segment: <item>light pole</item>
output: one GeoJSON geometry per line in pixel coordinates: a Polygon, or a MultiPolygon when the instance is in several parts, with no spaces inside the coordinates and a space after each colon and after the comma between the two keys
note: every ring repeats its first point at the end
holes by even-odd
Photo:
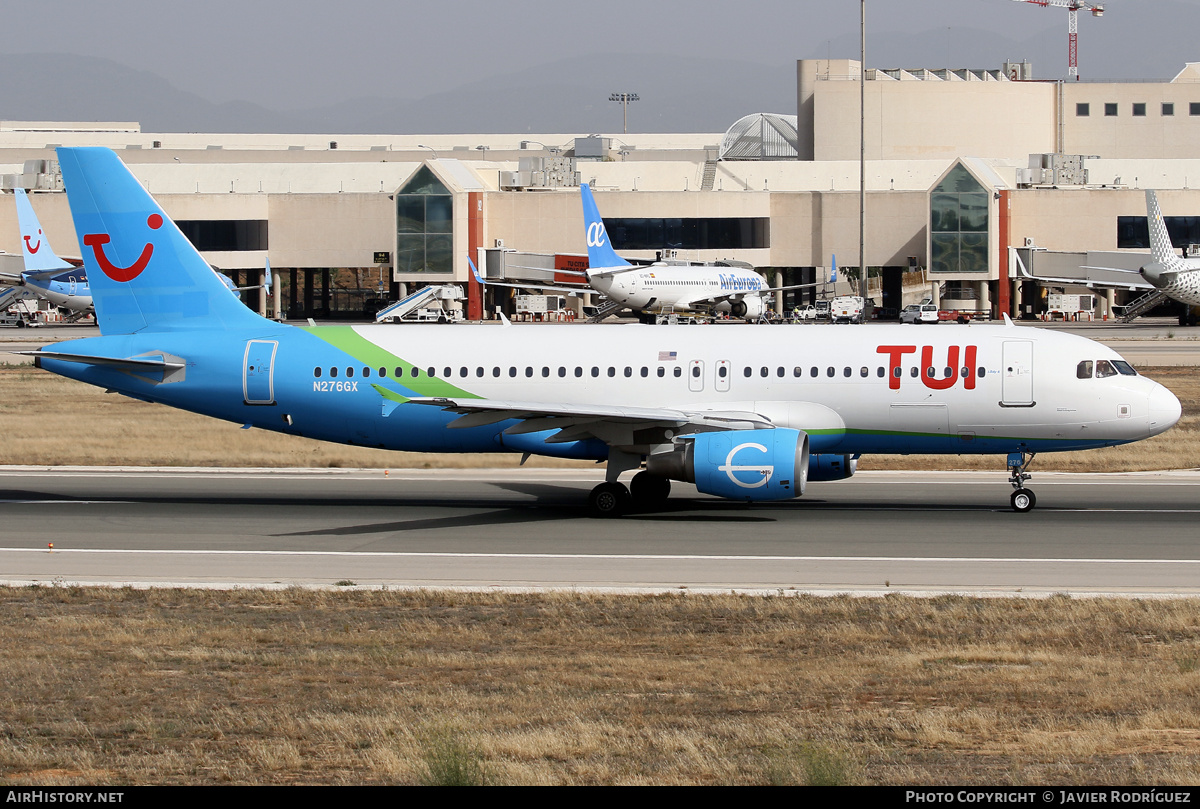
{"type": "Polygon", "coordinates": [[[628,103],[632,102],[636,102],[640,100],[638,93],[611,93],[609,100],[611,102],[621,102],[623,109],[623,133],[627,133],[627,113],[628,103]]]}
{"type": "Polygon", "coordinates": [[[432,152],[433,156],[435,160],[439,159],[436,150],[429,146],[422,144],[417,144],[417,147],[420,148],[427,149],[432,152]]]}

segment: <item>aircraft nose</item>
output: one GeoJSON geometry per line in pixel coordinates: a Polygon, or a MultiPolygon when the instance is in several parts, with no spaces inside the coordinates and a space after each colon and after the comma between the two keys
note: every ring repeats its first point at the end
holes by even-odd
{"type": "Polygon", "coordinates": [[[1176,424],[1180,418],[1182,410],[1180,401],[1172,392],[1160,384],[1155,383],[1148,396],[1149,432],[1151,436],[1164,432],[1176,424]]]}

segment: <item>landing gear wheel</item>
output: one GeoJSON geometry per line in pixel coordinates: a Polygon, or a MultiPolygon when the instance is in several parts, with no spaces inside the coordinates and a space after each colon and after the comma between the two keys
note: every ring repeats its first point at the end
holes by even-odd
{"type": "Polygon", "coordinates": [[[588,507],[592,516],[601,517],[615,517],[620,516],[627,511],[630,504],[630,493],[623,484],[606,482],[595,487],[590,493],[588,499],[588,507]]]}
{"type": "Polygon", "coordinates": [[[635,505],[642,508],[657,508],[662,506],[669,497],[671,488],[670,480],[642,471],[634,476],[630,485],[630,494],[635,505]]]}
{"type": "Polygon", "coordinates": [[[1019,513],[1024,513],[1033,509],[1036,504],[1036,497],[1033,491],[1025,488],[1019,488],[1013,491],[1010,500],[1013,510],[1019,513]]]}

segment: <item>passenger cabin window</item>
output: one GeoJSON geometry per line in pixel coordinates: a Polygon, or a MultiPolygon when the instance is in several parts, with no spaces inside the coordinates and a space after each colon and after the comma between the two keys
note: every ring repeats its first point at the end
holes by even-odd
{"type": "Polygon", "coordinates": [[[314,370],[314,377],[318,378],[322,376],[322,369],[319,367],[315,367],[314,370]]]}
{"type": "Polygon", "coordinates": [[[673,370],[673,376],[676,378],[680,378],[682,375],[682,369],[679,367],[675,367],[673,370]]]}

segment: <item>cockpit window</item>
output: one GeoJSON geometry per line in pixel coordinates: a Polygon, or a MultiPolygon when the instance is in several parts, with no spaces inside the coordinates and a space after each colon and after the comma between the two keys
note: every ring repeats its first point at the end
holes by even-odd
{"type": "Polygon", "coordinates": [[[1128,362],[1121,360],[1113,360],[1112,363],[1121,375],[1132,376],[1138,376],[1137,372],[1128,362]]]}
{"type": "Polygon", "coordinates": [[[1084,360],[1079,363],[1077,367],[1077,378],[1082,379],[1090,379],[1093,375],[1093,362],[1089,360],[1084,360]]]}
{"type": "Polygon", "coordinates": [[[1096,378],[1104,378],[1114,376],[1118,374],[1118,371],[1113,367],[1112,363],[1106,360],[1101,360],[1096,362],[1096,378]]]}

